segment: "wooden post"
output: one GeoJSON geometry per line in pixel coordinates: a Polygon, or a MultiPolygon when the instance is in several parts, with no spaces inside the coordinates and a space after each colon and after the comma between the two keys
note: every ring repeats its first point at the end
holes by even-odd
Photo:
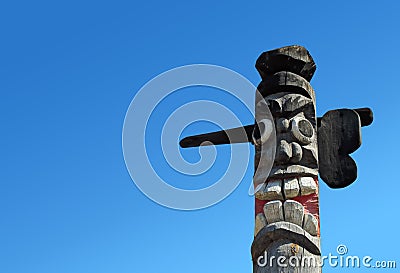
{"type": "Polygon", "coordinates": [[[298,46],[291,46],[263,53],[256,62],[256,67],[263,79],[257,89],[263,97],[256,105],[256,123],[264,118],[258,114],[262,112],[263,103],[267,104],[272,114],[276,130],[276,140],[277,146],[275,158],[272,170],[264,169],[260,159],[267,150],[262,148],[263,141],[255,140],[255,166],[254,185],[261,185],[255,195],[255,236],[251,249],[254,273],[279,272],[321,272],[320,251],[319,205],[318,182],[318,158],[317,121],[315,105],[315,94],[309,82],[313,76],[316,66],[311,56],[305,48],[298,46]]]}
{"type": "Polygon", "coordinates": [[[196,147],[208,140],[208,145],[228,144],[244,142],[252,142],[255,146],[255,171],[253,179],[255,190],[255,231],[251,251],[253,263],[253,273],[298,272],[316,273],[321,272],[321,261],[318,175],[332,188],[343,188],[354,182],[357,176],[357,168],[355,162],[349,155],[361,146],[361,126],[371,125],[373,118],[370,108],[352,109],[340,109],[327,112],[322,118],[316,118],[315,93],[309,82],[316,69],[314,60],[306,49],[300,46],[289,46],[262,53],[255,64],[262,79],[256,94],[255,124],[239,128],[187,137],[181,140],[180,145],[184,147],[196,147]],[[272,128],[275,127],[276,153],[271,157],[270,150],[272,128]],[[272,120],[266,113],[267,107],[272,115],[272,120]],[[267,160],[274,161],[270,171],[271,162],[267,160]]]}

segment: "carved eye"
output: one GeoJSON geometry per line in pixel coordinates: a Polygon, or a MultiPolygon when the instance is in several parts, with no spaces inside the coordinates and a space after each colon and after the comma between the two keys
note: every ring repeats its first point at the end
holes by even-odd
{"type": "Polygon", "coordinates": [[[270,137],[273,130],[273,125],[271,120],[267,119],[263,119],[257,123],[257,125],[254,130],[252,136],[254,145],[260,145],[266,142],[269,138],[270,137]]]}
{"type": "Polygon", "coordinates": [[[312,124],[307,120],[303,118],[294,118],[292,121],[291,127],[291,131],[293,135],[297,140],[303,144],[308,144],[312,142],[312,138],[314,134],[314,130],[312,124]]]}

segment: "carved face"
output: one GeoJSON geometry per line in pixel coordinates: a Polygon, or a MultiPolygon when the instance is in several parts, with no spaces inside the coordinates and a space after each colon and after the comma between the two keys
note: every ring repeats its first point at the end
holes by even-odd
{"type": "Polygon", "coordinates": [[[277,134],[277,147],[274,165],[270,174],[269,179],[280,178],[284,176],[287,177],[311,176],[313,177],[318,175],[318,161],[316,121],[314,101],[302,95],[287,93],[279,93],[266,97],[267,102],[273,115],[277,134]]]}
{"type": "Polygon", "coordinates": [[[318,157],[315,106],[313,100],[302,95],[284,92],[270,95],[257,103],[256,108],[256,119],[259,129],[259,134],[253,133],[253,140],[256,145],[256,173],[254,177],[254,182],[257,186],[267,181],[283,178],[294,177],[317,177],[318,173],[318,157]],[[274,123],[276,130],[276,151],[271,172],[267,174],[267,168],[265,168],[266,160],[272,160],[271,155],[267,148],[262,150],[262,145],[268,145],[265,143],[269,140],[272,123],[274,123]],[[269,107],[273,117],[273,121],[268,120],[265,107],[269,107]],[[269,152],[268,156],[264,154],[269,152]]]}
{"type": "Polygon", "coordinates": [[[256,171],[253,181],[259,186],[256,190],[256,203],[255,238],[252,248],[253,257],[257,257],[266,249],[274,254],[274,248],[283,243],[282,249],[294,243],[300,243],[302,250],[317,259],[320,252],[319,241],[319,224],[318,187],[317,183],[318,169],[318,151],[315,106],[313,99],[300,94],[285,92],[268,95],[256,105],[256,119],[259,129],[258,135],[256,128],[252,138],[256,148],[256,171]],[[271,159],[268,154],[268,149],[264,149],[272,137],[268,135],[269,122],[274,124],[276,131],[276,151],[271,172],[267,173],[265,160],[271,159]],[[271,236],[277,236],[282,239],[279,243],[274,244],[264,239],[271,236]],[[272,115],[272,120],[268,122],[263,107],[268,107],[272,115]]]}

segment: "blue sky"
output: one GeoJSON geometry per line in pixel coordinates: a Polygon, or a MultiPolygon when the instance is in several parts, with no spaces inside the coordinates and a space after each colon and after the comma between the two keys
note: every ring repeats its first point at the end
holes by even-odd
{"type": "MultiPolygon", "coordinates": [[[[2,96],[0,102],[1,136],[0,207],[0,272],[8,273],[173,272],[251,272],[250,246],[253,238],[253,198],[246,193],[253,173],[250,168],[237,189],[226,199],[214,206],[196,211],[182,211],[169,209],[156,204],[141,193],[132,181],[125,167],[121,141],[124,118],[130,102],[141,87],[155,76],[174,67],[196,63],[216,64],[237,71],[256,85],[261,80],[254,67],[256,58],[264,51],[291,44],[301,44],[310,51],[317,65],[317,70],[311,83],[316,91],[318,116],[337,108],[371,107],[375,115],[374,123],[363,130],[363,146],[352,156],[358,162],[359,174],[357,181],[346,189],[331,190],[322,182],[320,188],[321,230],[323,254],[335,253],[337,245],[346,244],[351,255],[369,255],[378,260],[397,260],[399,214],[397,210],[398,184],[397,110],[400,100],[397,82],[400,59],[398,52],[400,22],[398,1],[254,1],[250,2],[228,1],[149,1],[24,1],[2,2],[0,6],[0,88],[2,96]]],[[[173,110],[171,105],[196,99],[210,99],[234,107],[235,103],[222,94],[209,89],[189,89],[162,105],[154,117],[160,122],[173,110]]],[[[218,147],[217,169],[187,182],[187,188],[207,185],[211,179],[218,176],[228,157],[230,147],[218,147]]],[[[206,122],[188,127],[185,133],[202,133],[216,128],[206,122]]],[[[325,267],[324,272],[360,272],[364,270],[325,267]]],[[[238,108],[237,116],[245,123],[251,123],[252,116],[238,108]]],[[[198,159],[198,150],[181,151],[189,161],[198,159]]],[[[173,180],[176,174],[161,164],[160,174],[173,180]]],[[[179,180],[179,185],[185,187],[185,180],[179,180]]]]}

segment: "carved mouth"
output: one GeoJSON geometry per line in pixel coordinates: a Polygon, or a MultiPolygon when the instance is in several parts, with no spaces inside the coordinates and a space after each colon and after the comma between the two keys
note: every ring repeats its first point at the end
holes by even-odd
{"type": "Polygon", "coordinates": [[[267,202],[264,206],[263,212],[257,214],[255,220],[255,239],[252,246],[252,251],[253,259],[258,257],[261,253],[260,252],[267,248],[273,241],[281,238],[291,239],[292,241],[306,248],[312,253],[318,255],[320,254],[319,224],[318,219],[312,214],[306,211],[301,203],[294,200],[287,200],[285,201],[275,200],[267,202]]]}
{"type": "Polygon", "coordinates": [[[316,249],[319,249],[319,232],[318,181],[316,176],[302,176],[305,174],[293,173],[293,177],[288,178],[286,173],[284,178],[278,175],[269,177],[268,181],[262,184],[261,188],[256,194],[255,236],[263,238],[253,242],[263,241],[264,248],[268,238],[283,236],[282,238],[290,238],[304,247],[315,254],[316,249]],[[306,241],[308,242],[305,246],[306,241]]]}
{"type": "Polygon", "coordinates": [[[318,236],[318,221],[316,217],[310,213],[305,212],[303,205],[297,201],[291,200],[282,201],[278,200],[267,202],[264,206],[263,212],[256,215],[256,221],[255,232],[256,234],[264,227],[274,223],[281,222],[288,222],[296,225],[302,228],[312,236],[318,236]]]}
{"type": "Polygon", "coordinates": [[[262,184],[260,188],[255,195],[257,199],[262,200],[284,200],[294,198],[300,196],[304,196],[316,193],[318,188],[315,176],[301,176],[298,174],[293,174],[293,177],[289,177],[283,178],[279,176],[271,176],[266,182],[262,184]]]}

